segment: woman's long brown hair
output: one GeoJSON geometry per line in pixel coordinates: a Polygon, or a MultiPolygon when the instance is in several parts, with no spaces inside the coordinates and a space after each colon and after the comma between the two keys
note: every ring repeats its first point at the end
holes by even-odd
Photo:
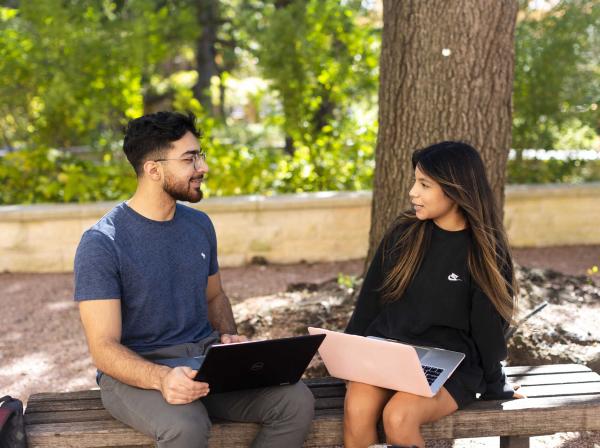
{"type": "MultiPolygon", "coordinates": [[[[439,184],[446,195],[457,204],[466,221],[471,237],[471,243],[468,249],[468,265],[469,271],[475,282],[487,296],[499,313],[506,321],[511,322],[516,310],[518,287],[515,277],[510,248],[486,174],[483,162],[478,152],[472,146],[459,142],[442,142],[414,152],[412,159],[412,164],[439,184]]],[[[395,260],[394,266],[387,274],[381,289],[384,301],[392,301],[400,299],[419,268],[429,244],[433,225],[430,220],[420,221],[413,211],[409,210],[400,215],[388,233],[401,235],[393,243],[386,236],[385,241],[390,242],[389,247],[383,247],[386,258],[395,260]]]]}

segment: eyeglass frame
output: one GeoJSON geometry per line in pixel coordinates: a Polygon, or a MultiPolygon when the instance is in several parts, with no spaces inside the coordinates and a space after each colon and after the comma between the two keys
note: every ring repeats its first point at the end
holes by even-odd
{"type": "Polygon", "coordinates": [[[206,151],[200,151],[191,153],[191,157],[179,158],[170,158],[156,159],[152,161],[157,162],[177,160],[180,161],[188,162],[192,161],[194,170],[199,170],[200,166],[198,161],[206,162],[206,151]]]}

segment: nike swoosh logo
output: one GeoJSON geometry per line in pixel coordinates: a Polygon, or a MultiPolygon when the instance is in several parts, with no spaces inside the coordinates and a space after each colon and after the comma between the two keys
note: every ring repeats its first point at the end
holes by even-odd
{"type": "Polygon", "coordinates": [[[462,281],[462,280],[457,274],[453,273],[452,272],[449,276],[448,274],[448,280],[451,281],[455,282],[458,281],[462,281]]]}

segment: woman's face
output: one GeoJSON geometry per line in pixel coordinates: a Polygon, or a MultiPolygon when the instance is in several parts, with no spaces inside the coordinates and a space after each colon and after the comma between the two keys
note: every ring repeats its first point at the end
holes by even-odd
{"type": "Polygon", "coordinates": [[[439,183],[438,183],[424,173],[417,167],[415,170],[415,181],[409,193],[411,203],[419,220],[426,220],[431,219],[441,228],[450,231],[461,230],[466,227],[464,218],[460,212],[456,203],[446,196],[439,183]]]}

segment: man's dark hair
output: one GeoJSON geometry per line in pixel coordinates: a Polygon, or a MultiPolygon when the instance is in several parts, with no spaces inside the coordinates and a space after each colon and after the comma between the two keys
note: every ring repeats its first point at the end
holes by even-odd
{"type": "Polygon", "coordinates": [[[139,178],[143,173],[143,166],[146,160],[165,157],[165,151],[172,147],[172,142],[176,141],[183,137],[188,131],[197,137],[201,135],[200,131],[196,128],[196,116],[190,112],[186,115],[176,112],[161,111],[156,113],[150,114],[131,120],[126,127],[123,148],[125,154],[139,178]]]}

